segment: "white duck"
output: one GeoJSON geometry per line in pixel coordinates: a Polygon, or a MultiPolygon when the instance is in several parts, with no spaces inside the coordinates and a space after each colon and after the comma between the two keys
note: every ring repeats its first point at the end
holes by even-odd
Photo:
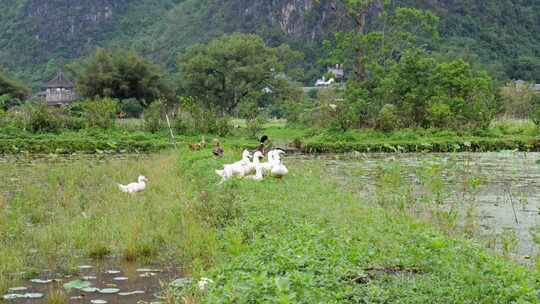
{"type": "Polygon", "coordinates": [[[138,182],[132,183],[131,183],[127,185],[118,184],[119,189],[123,192],[126,193],[134,193],[139,192],[145,190],[146,186],[146,182],[149,180],[146,177],[142,175],[138,177],[138,182]]]}
{"type": "Polygon", "coordinates": [[[271,169],[270,173],[272,177],[277,177],[275,178],[281,179],[286,175],[289,173],[288,169],[282,164],[281,159],[281,154],[285,154],[286,153],[282,150],[277,149],[273,154],[273,158],[274,164],[271,169]]]}
{"type": "Polygon", "coordinates": [[[275,156],[275,154],[276,150],[272,150],[268,152],[268,162],[261,163],[260,165],[264,174],[269,174],[271,171],[274,165],[276,165],[275,156]]]}
{"type": "Polygon", "coordinates": [[[251,157],[252,157],[250,152],[246,149],[245,149],[242,154],[242,160],[239,161],[233,164],[234,165],[246,165],[250,163],[251,157]]]}
{"type": "MultiPolygon", "coordinates": [[[[248,150],[243,150],[242,160],[234,163],[225,165],[223,170],[216,170],[215,173],[222,177],[222,182],[226,181],[234,176],[238,176],[243,177],[250,173],[250,164],[251,164],[250,160],[251,154],[248,150]]],[[[254,171],[254,166],[253,169],[254,171]]]]}
{"type": "Polygon", "coordinates": [[[259,151],[258,151],[254,153],[253,159],[253,163],[255,166],[255,168],[256,174],[252,176],[248,176],[245,178],[250,179],[255,181],[259,181],[263,180],[263,168],[264,168],[262,163],[260,163],[260,159],[261,159],[265,156],[259,151]]]}

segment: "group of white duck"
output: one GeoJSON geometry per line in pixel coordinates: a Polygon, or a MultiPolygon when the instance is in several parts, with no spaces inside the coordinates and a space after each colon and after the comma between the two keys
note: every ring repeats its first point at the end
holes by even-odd
{"type": "Polygon", "coordinates": [[[246,150],[243,151],[241,160],[234,163],[225,165],[223,169],[214,171],[222,178],[222,182],[226,181],[234,177],[244,178],[259,181],[263,180],[265,176],[269,176],[281,179],[289,172],[286,166],[281,162],[281,155],[285,154],[284,150],[275,149],[268,152],[268,158],[267,162],[262,162],[264,156],[262,152],[256,150],[252,155],[250,151],[246,150]]]}
{"type": "MultiPolygon", "coordinates": [[[[241,160],[231,164],[225,164],[223,170],[216,170],[215,172],[222,177],[222,183],[234,177],[238,177],[258,181],[263,180],[267,175],[276,178],[281,179],[289,173],[288,168],[282,163],[281,156],[286,153],[280,149],[274,149],[268,152],[268,158],[267,162],[262,162],[264,155],[261,151],[256,151],[252,154],[250,151],[246,150],[243,151],[241,160]]],[[[146,177],[141,175],[136,182],[125,185],[117,184],[121,192],[132,194],[146,190],[146,183],[148,180],[146,177]]]]}

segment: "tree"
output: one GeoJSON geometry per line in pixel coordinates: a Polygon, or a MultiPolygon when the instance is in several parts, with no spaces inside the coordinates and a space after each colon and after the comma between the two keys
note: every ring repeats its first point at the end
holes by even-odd
{"type": "Polygon", "coordinates": [[[346,32],[340,32],[336,34],[337,45],[332,54],[331,61],[341,62],[353,67],[357,81],[367,81],[379,74],[384,74],[392,61],[398,60],[402,53],[411,48],[418,47],[438,37],[437,27],[438,19],[432,12],[412,8],[394,7],[391,0],[341,0],[345,5],[348,14],[355,22],[356,26],[353,30],[346,32]],[[367,17],[372,11],[377,13],[370,21],[368,26],[367,17]]]}
{"type": "Polygon", "coordinates": [[[121,51],[112,52],[102,49],[97,49],[95,54],[76,62],[68,67],[71,72],[75,75],[76,87],[79,92],[83,97],[92,98],[98,97],[102,98],[107,97],[123,100],[133,98],[139,100],[143,105],[147,105],[153,101],[162,98],[174,98],[165,81],[163,72],[158,66],[146,60],[131,52],[121,51]]]}
{"type": "MultiPolygon", "coordinates": [[[[348,15],[354,20],[355,24],[355,28],[353,32],[359,39],[357,40],[363,40],[362,38],[366,33],[367,17],[371,7],[375,4],[381,2],[377,0],[342,0],[346,7],[348,15]]],[[[355,47],[356,59],[354,65],[354,69],[358,80],[363,80],[366,78],[366,74],[363,61],[364,55],[364,51],[362,47],[355,47]]]]}
{"type": "Polygon", "coordinates": [[[504,115],[514,118],[519,118],[523,119],[528,117],[537,106],[536,103],[537,94],[529,83],[523,82],[524,83],[519,82],[509,81],[501,90],[500,94],[502,98],[504,115]]]}
{"type": "Polygon", "coordinates": [[[30,91],[26,86],[19,82],[13,79],[8,78],[0,67],[0,96],[7,96],[4,98],[20,99],[20,100],[24,99],[29,95],[30,91]]]}
{"type": "Polygon", "coordinates": [[[418,50],[403,53],[401,60],[392,66],[386,76],[382,78],[373,91],[373,101],[379,104],[390,104],[395,106],[400,115],[405,127],[447,127],[458,128],[477,127],[486,128],[495,114],[496,106],[492,79],[484,72],[477,72],[468,64],[461,60],[439,63],[425,52],[418,50]]]}
{"type": "Polygon", "coordinates": [[[260,100],[266,95],[278,91],[286,77],[285,72],[289,71],[294,66],[293,62],[299,58],[299,54],[286,46],[275,48],[267,47],[262,39],[258,35],[236,33],[231,35],[222,37],[205,44],[196,45],[178,57],[178,64],[182,89],[184,95],[200,99],[207,108],[215,108],[222,113],[231,113],[245,99],[260,100]]]}

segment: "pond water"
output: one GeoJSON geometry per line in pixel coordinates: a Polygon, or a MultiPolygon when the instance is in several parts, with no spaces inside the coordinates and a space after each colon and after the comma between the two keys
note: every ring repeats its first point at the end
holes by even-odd
{"type": "MultiPolygon", "coordinates": [[[[540,153],[509,152],[438,154],[434,153],[420,154],[368,154],[356,153],[337,155],[299,156],[289,157],[287,161],[292,162],[299,160],[310,162],[323,162],[325,169],[338,179],[339,183],[348,190],[364,194],[368,199],[376,197],[377,185],[381,183],[381,172],[396,170],[403,179],[401,184],[407,184],[417,198],[421,196],[426,184],[436,184],[439,178],[441,182],[440,189],[442,194],[441,201],[445,204],[458,204],[462,219],[469,205],[474,204],[474,215],[478,228],[478,234],[485,239],[493,236],[510,235],[517,244],[513,252],[517,258],[524,262],[538,253],[537,245],[533,240],[534,236],[533,232],[540,226],[540,165],[536,163],[540,158],[540,153]],[[471,184],[475,185],[472,191],[471,184]]],[[[407,187],[396,189],[404,191],[407,187]]]]}
{"type": "Polygon", "coordinates": [[[82,303],[117,303],[121,304],[136,303],[150,303],[159,301],[163,285],[173,281],[177,275],[175,269],[161,268],[155,265],[138,268],[136,264],[112,260],[108,260],[100,264],[93,262],[86,264],[81,264],[77,273],[67,275],[45,271],[36,278],[25,281],[18,286],[13,286],[4,297],[5,301],[11,303],[47,303],[52,291],[57,290],[66,290],[69,303],[77,304],[82,303]],[[66,288],[71,285],[71,289],[66,288]]]}

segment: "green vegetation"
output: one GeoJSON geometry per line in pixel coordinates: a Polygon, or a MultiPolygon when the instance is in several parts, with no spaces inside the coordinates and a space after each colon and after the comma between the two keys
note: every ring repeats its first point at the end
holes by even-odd
{"type": "Polygon", "coordinates": [[[170,90],[165,84],[163,73],[159,67],[131,52],[117,51],[112,53],[102,49],[97,49],[95,54],[71,64],[69,68],[75,76],[77,91],[84,97],[90,98],[103,97],[109,97],[119,99],[135,99],[143,104],[151,102],[163,96],[170,96],[170,90]]]}
{"type": "Polygon", "coordinates": [[[192,153],[187,151],[167,152],[147,157],[130,157],[126,160],[109,160],[89,166],[89,160],[69,163],[39,163],[30,167],[18,167],[10,162],[0,164],[4,176],[10,176],[3,189],[16,193],[3,198],[0,213],[0,262],[0,286],[10,286],[17,278],[10,275],[22,270],[47,268],[68,271],[76,266],[80,259],[113,257],[181,266],[185,273],[199,279],[202,275],[214,281],[204,293],[195,289],[175,290],[169,303],[224,303],[308,302],[343,303],[354,301],[419,303],[436,299],[441,303],[476,303],[486,301],[497,303],[524,303],[537,301],[538,275],[501,257],[489,253],[475,242],[459,236],[461,229],[454,225],[451,234],[441,232],[438,220],[417,219],[418,212],[436,206],[436,194],[418,201],[398,190],[408,186],[395,170],[383,171],[375,199],[361,197],[337,184],[321,164],[290,162],[292,174],[282,181],[268,179],[261,183],[238,181],[219,186],[214,169],[237,158],[239,151],[228,148],[225,160],[209,157],[209,150],[192,153]],[[148,189],[134,197],[118,192],[116,182],[130,180],[143,172],[150,180],[148,189]]]}
{"type": "Polygon", "coordinates": [[[0,111],[3,111],[9,108],[19,104],[30,94],[30,90],[21,83],[15,80],[8,78],[0,66],[0,111]]]}
{"type": "Polygon", "coordinates": [[[241,102],[253,102],[257,105],[264,105],[263,101],[274,98],[272,92],[279,92],[288,81],[278,76],[283,74],[299,54],[290,50],[289,46],[283,46],[276,48],[268,48],[260,36],[241,34],[237,33],[213,40],[206,45],[197,45],[190,49],[178,59],[178,66],[181,77],[180,82],[181,94],[199,99],[207,109],[216,109],[223,113],[232,113],[241,102]]]}

